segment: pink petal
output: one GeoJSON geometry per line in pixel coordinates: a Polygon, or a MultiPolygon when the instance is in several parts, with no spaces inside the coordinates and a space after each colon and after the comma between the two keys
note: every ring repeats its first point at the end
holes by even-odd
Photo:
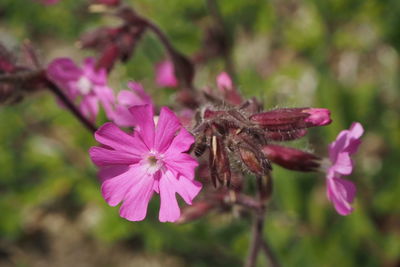
{"type": "Polygon", "coordinates": [[[179,177],[179,179],[175,176],[169,171],[166,171],[163,175],[159,182],[160,192],[161,206],[160,204],[159,220],[162,222],[175,222],[180,216],[180,210],[176,198],[176,192],[183,198],[186,203],[191,204],[193,199],[198,194],[201,189],[201,184],[198,182],[189,180],[182,176],[179,177]]]}
{"type": "Polygon", "coordinates": [[[128,171],[129,167],[128,165],[116,165],[114,166],[101,166],[98,173],[99,179],[101,183],[109,179],[111,179],[124,173],[128,171]]]}
{"type": "Polygon", "coordinates": [[[115,110],[114,109],[113,119],[114,123],[122,127],[132,127],[136,126],[133,124],[134,119],[132,114],[129,110],[128,108],[121,106],[117,106],[115,110]]]}
{"type": "Polygon", "coordinates": [[[82,100],[80,104],[80,109],[84,116],[88,118],[92,121],[95,122],[99,111],[98,101],[97,96],[89,94],[91,95],[86,95],[82,97],[82,100]]]}
{"type": "Polygon", "coordinates": [[[153,104],[150,96],[145,92],[143,87],[140,83],[134,82],[130,82],[129,81],[128,86],[131,90],[123,90],[119,92],[118,96],[118,100],[119,104],[129,107],[137,105],[153,104]]]}
{"type": "Polygon", "coordinates": [[[136,170],[135,179],[135,184],[131,187],[127,193],[123,203],[120,209],[120,216],[128,220],[133,221],[139,221],[144,219],[146,215],[147,211],[148,204],[153,194],[154,180],[152,176],[147,174],[145,169],[142,167],[136,170]]]}
{"type": "Polygon", "coordinates": [[[112,119],[114,115],[114,108],[115,98],[112,89],[106,86],[94,86],[94,91],[96,95],[102,104],[106,113],[108,119],[112,119]]]}
{"type": "Polygon", "coordinates": [[[94,83],[98,85],[106,85],[107,81],[107,73],[105,69],[96,70],[96,60],[93,58],[86,58],[83,63],[83,69],[84,75],[88,78],[94,83]]]}
{"type": "Polygon", "coordinates": [[[353,211],[351,204],[354,200],[356,189],[355,185],[350,181],[335,177],[331,179],[327,179],[327,194],[328,198],[333,204],[336,210],[339,214],[343,216],[348,215],[353,211]]]}
{"type": "Polygon", "coordinates": [[[191,180],[195,179],[194,178],[194,173],[195,169],[198,165],[198,162],[194,159],[188,154],[182,153],[178,154],[171,154],[165,155],[164,162],[169,170],[176,176],[177,176],[181,175],[186,177],[191,180]]]}
{"type": "Polygon", "coordinates": [[[121,130],[115,125],[112,123],[106,123],[96,131],[95,135],[95,139],[100,143],[110,147],[116,150],[123,151],[135,155],[137,158],[148,152],[148,150],[144,143],[140,139],[130,135],[121,130]]]}
{"type": "Polygon", "coordinates": [[[153,149],[154,145],[155,129],[153,117],[154,117],[153,109],[153,105],[144,105],[140,106],[134,106],[128,109],[132,115],[132,120],[133,118],[132,124],[135,125],[135,132],[137,132],[149,149],[153,149]]]}
{"type": "Polygon", "coordinates": [[[161,200],[159,215],[159,220],[162,222],[173,222],[177,220],[180,216],[180,210],[176,198],[175,194],[176,192],[174,187],[174,183],[173,179],[177,179],[169,172],[166,172],[162,177],[159,183],[160,191],[160,202],[161,200]]]}
{"type": "Polygon", "coordinates": [[[360,139],[364,132],[364,129],[360,122],[353,122],[349,130],[349,135],[354,139],[360,139]]]}
{"type": "Polygon", "coordinates": [[[350,141],[348,145],[347,150],[350,154],[353,154],[357,152],[358,148],[361,143],[361,141],[360,139],[364,132],[364,130],[361,124],[357,122],[354,122],[351,126],[349,130],[348,139],[349,137],[350,141]]]}
{"type": "Polygon", "coordinates": [[[184,152],[188,151],[191,146],[194,143],[195,139],[186,129],[182,128],[181,129],[178,134],[173,140],[165,154],[168,157],[174,157],[174,155],[184,152]]]}
{"type": "Polygon", "coordinates": [[[72,80],[76,81],[77,80],[81,77],[83,73],[82,71],[71,59],[67,58],[57,58],[50,63],[47,68],[47,75],[52,81],[57,82],[67,82],[72,80]]]}
{"type": "Polygon", "coordinates": [[[94,164],[98,166],[119,165],[128,165],[136,163],[137,163],[142,159],[136,155],[127,152],[121,151],[112,150],[100,147],[91,147],[89,150],[90,157],[94,164]]]}
{"type": "Polygon", "coordinates": [[[344,153],[340,153],[337,155],[335,163],[331,166],[331,169],[335,171],[337,173],[344,175],[350,175],[353,169],[353,163],[350,157],[349,153],[343,152],[344,153]]]}
{"type": "Polygon", "coordinates": [[[129,167],[127,171],[122,173],[119,175],[109,179],[105,180],[102,184],[101,189],[103,197],[110,206],[114,206],[118,205],[121,201],[125,199],[128,192],[130,192],[131,188],[133,184],[138,182],[138,180],[142,179],[143,173],[140,172],[141,169],[139,165],[134,165],[129,167]]]}
{"type": "Polygon", "coordinates": [[[230,77],[227,72],[221,72],[217,77],[217,85],[220,90],[223,91],[228,90],[226,91],[231,91],[233,87],[233,85],[232,81],[230,77]]]}
{"type": "Polygon", "coordinates": [[[160,112],[160,114],[157,125],[155,139],[155,144],[154,146],[157,151],[161,153],[165,152],[175,137],[177,132],[181,127],[180,123],[178,119],[174,113],[169,109],[167,107],[163,107],[160,112]]]}
{"type": "Polygon", "coordinates": [[[173,61],[167,61],[169,60],[158,63],[156,66],[156,82],[158,86],[163,87],[175,87],[179,84],[175,76],[173,61]]]}

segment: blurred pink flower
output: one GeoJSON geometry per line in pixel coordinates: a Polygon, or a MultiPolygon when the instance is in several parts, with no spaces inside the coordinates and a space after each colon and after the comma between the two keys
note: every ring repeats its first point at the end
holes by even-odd
{"type": "Polygon", "coordinates": [[[156,84],[161,87],[177,87],[178,85],[178,81],[176,77],[175,77],[173,61],[166,60],[161,62],[156,65],[156,84]]]}
{"type": "Polygon", "coordinates": [[[132,122],[135,120],[132,118],[132,114],[129,110],[130,107],[139,105],[143,105],[148,104],[153,105],[151,97],[144,91],[143,87],[140,83],[134,82],[129,82],[128,87],[132,90],[121,90],[117,97],[117,102],[113,120],[117,125],[124,127],[133,127],[132,122]]]}
{"type": "Polygon", "coordinates": [[[92,147],[89,152],[92,160],[100,169],[100,178],[102,182],[101,190],[104,198],[110,206],[117,206],[121,201],[120,216],[131,221],[139,221],[145,218],[148,204],[154,192],[159,193],[161,201],[159,216],[160,222],[176,222],[180,216],[180,211],[176,197],[177,192],[189,205],[201,189],[201,184],[194,180],[194,171],[198,163],[186,152],[194,142],[194,137],[180,125],[179,120],[172,111],[165,107],[161,109],[160,115],[156,127],[153,118],[153,107],[148,105],[130,107],[132,115],[132,124],[136,125],[134,134],[127,134],[112,123],[105,123],[95,134],[95,139],[105,147],[92,147]]]}
{"type": "Polygon", "coordinates": [[[350,156],[356,152],[361,142],[360,139],[364,131],[363,127],[360,123],[356,122],[351,125],[350,129],[341,131],[334,142],[329,145],[329,153],[330,165],[327,171],[327,197],[333,204],[337,212],[342,215],[349,215],[353,210],[351,204],[355,198],[356,188],[352,182],[341,178],[344,175],[350,175],[353,170],[354,164],[350,156]]]}
{"type": "Polygon", "coordinates": [[[113,115],[113,107],[115,99],[113,94],[113,90],[107,85],[107,74],[104,69],[96,70],[95,67],[95,60],[92,58],[86,58],[82,68],[79,68],[70,58],[59,58],[52,61],[47,68],[47,74],[50,79],[65,91],[66,95],[73,101],[79,100],[80,102],[79,108],[84,115],[93,121],[95,121],[99,111],[98,102],[102,104],[109,119],[112,119],[113,115]]]}
{"type": "Polygon", "coordinates": [[[225,72],[221,72],[217,77],[217,86],[218,88],[222,93],[225,99],[231,103],[237,105],[241,104],[244,101],[234,85],[233,84],[231,77],[225,72]]]}

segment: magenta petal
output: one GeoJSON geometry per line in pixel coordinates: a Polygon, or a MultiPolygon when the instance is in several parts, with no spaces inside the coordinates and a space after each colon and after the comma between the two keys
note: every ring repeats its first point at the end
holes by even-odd
{"type": "Polygon", "coordinates": [[[148,105],[134,106],[129,109],[130,113],[131,111],[133,122],[132,120],[132,124],[135,125],[135,132],[139,133],[145,144],[147,145],[148,149],[154,148],[154,142],[155,132],[153,106],[146,104],[148,105]]]}
{"type": "Polygon", "coordinates": [[[95,134],[95,139],[100,143],[110,147],[114,149],[127,152],[136,156],[140,156],[149,151],[141,140],[130,135],[121,130],[117,126],[112,123],[106,123],[98,129],[95,134]]]}
{"type": "Polygon", "coordinates": [[[159,220],[162,222],[175,222],[180,216],[180,210],[177,202],[175,192],[176,194],[175,187],[176,179],[172,173],[167,171],[162,177],[159,183],[160,193],[161,205],[160,203],[159,220]]]}
{"type": "Polygon", "coordinates": [[[195,139],[186,129],[182,128],[181,129],[178,134],[173,140],[168,149],[166,153],[167,158],[169,156],[174,157],[175,154],[179,154],[179,153],[188,151],[191,146],[194,143],[195,139]]]}
{"type": "Polygon", "coordinates": [[[169,155],[165,157],[165,163],[168,169],[177,177],[180,175],[182,175],[186,177],[191,180],[195,179],[194,178],[194,172],[196,166],[197,168],[198,164],[199,163],[188,154],[182,153],[179,154],[169,154],[169,155]]]}
{"type": "Polygon", "coordinates": [[[96,95],[102,104],[106,113],[108,119],[113,119],[115,98],[112,89],[106,86],[96,86],[94,89],[96,95]]]}
{"type": "Polygon", "coordinates": [[[85,59],[83,65],[83,69],[84,75],[97,85],[106,85],[107,81],[107,73],[105,69],[103,69],[97,70],[96,65],[96,60],[93,58],[91,58],[90,57],[85,59]]]}
{"type": "Polygon", "coordinates": [[[92,162],[98,166],[117,165],[128,165],[136,163],[138,163],[141,159],[142,158],[137,155],[135,155],[127,152],[121,151],[112,150],[100,147],[91,147],[89,151],[89,152],[92,162]]]}
{"type": "Polygon", "coordinates": [[[337,155],[335,163],[331,166],[331,169],[337,173],[344,175],[348,175],[352,173],[353,167],[353,163],[350,157],[349,153],[343,152],[337,155]]]}
{"type": "Polygon", "coordinates": [[[56,82],[67,82],[73,80],[78,80],[81,76],[83,74],[79,67],[70,59],[68,58],[57,58],[50,63],[47,68],[47,74],[50,79],[56,82]]]}
{"type": "Polygon", "coordinates": [[[333,204],[336,210],[339,214],[344,216],[350,214],[353,210],[351,204],[354,200],[356,189],[355,185],[350,181],[334,177],[336,178],[327,179],[327,194],[328,198],[333,204]]]}
{"type": "Polygon", "coordinates": [[[156,131],[154,148],[161,153],[167,150],[175,136],[181,125],[178,119],[174,113],[169,109],[167,107],[163,107],[160,112],[160,114],[157,125],[156,131]]]}
{"type": "Polygon", "coordinates": [[[163,87],[175,87],[179,84],[175,76],[173,62],[171,61],[166,60],[166,61],[161,62],[156,65],[156,82],[158,86],[163,87]]]}
{"type": "Polygon", "coordinates": [[[202,187],[202,185],[199,181],[190,180],[183,176],[179,176],[179,177],[175,182],[175,189],[178,194],[183,198],[186,203],[190,205],[192,204],[192,200],[197,196],[200,191],[202,187]]]}
{"type": "Polygon", "coordinates": [[[137,177],[144,174],[138,173],[139,167],[138,169],[138,165],[133,165],[126,171],[115,177],[105,180],[102,184],[101,188],[102,194],[107,203],[111,206],[115,206],[119,204],[123,200],[124,200],[127,193],[135,182],[139,179],[142,179],[142,177],[137,177]]]}
{"type": "Polygon", "coordinates": [[[118,125],[118,126],[127,127],[132,127],[136,126],[133,124],[134,119],[132,114],[129,110],[128,108],[121,106],[117,106],[115,110],[114,109],[113,119],[114,123],[118,125]]]}
{"type": "Polygon", "coordinates": [[[143,167],[142,167],[136,171],[135,176],[135,183],[130,189],[127,193],[123,203],[120,209],[120,216],[128,220],[133,221],[139,221],[144,219],[146,215],[147,211],[148,204],[153,194],[154,181],[153,176],[149,175],[143,167]]]}
{"type": "Polygon", "coordinates": [[[176,193],[178,193],[184,200],[187,204],[191,204],[193,199],[197,196],[202,187],[200,183],[195,181],[192,181],[182,176],[178,178],[173,174],[169,171],[165,172],[160,180],[160,185],[159,183],[160,190],[161,206],[160,204],[159,220],[162,222],[175,222],[180,216],[180,210],[176,198],[176,193]]]}
{"type": "Polygon", "coordinates": [[[82,97],[82,100],[80,104],[80,109],[84,115],[84,116],[88,118],[92,121],[95,121],[98,113],[99,112],[98,99],[95,95],[87,95],[82,97]]]}
{"type": "Polygon", "coordinates": [[[222,91],[228,91],[232,90],[233,86],[233,85],[232,81],[230,77],[227,72],[223,72],[219,74],[217,78],[217,84],[218,88],[222,91]]]}
{"type": "Polygon", "coordinates": [[[111,179],[124,173],[128,171],[129,167],[128,165],[116,165],[114,166],[101,166],[98,173],[99,179],[101,183],[109,179],[111,179]]]}

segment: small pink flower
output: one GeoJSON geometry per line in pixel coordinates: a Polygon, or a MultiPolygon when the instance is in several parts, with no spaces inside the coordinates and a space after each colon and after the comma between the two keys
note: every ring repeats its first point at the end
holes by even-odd
{"type": "Polygon", "coordinates": [[[177,87],[178,85],[178,81],[176,77],[175,77],[173,61],[166,60],[161,62],[156,65],[156,84],[161,87],[177,87]]]}
{"type": "Polygon", "coordinates": [[[217,84],[218,88],[222,93],[225,99],[229,102],[236,105],[242,104],[243,100],[241,96],[233,84],[231,77],[225,72],[221,72],[217,77],[217,84]]]}
{"type": "Polygon", "coordinates": [[[134,82],[128,82],[128,87],[132,90],[124,90],[120,91],[117,97],[117,102],[113,120],[117,125],[124,127],[133,127],[132,122],[135,120],[132,118],[132,114],[129,110],[129,108],[135,106],[148,104],[153,105],[153,103],[150,96],[144,91],[143,87],[140,83],[134,82]]]}
{"type": "Polygon", "coordinates": [[[80,104],[79,108],[84,115],[94,121],[95,121],[99,111],[98,103],[100,102],[104,108],[108,118],[111,119],[113,115],[113,110],[114,98],[113,91],[107,84],[107,74],[104,69],[96,70],[95,67],[95,60],[92,58],[86,58],[82,68],[79,68],[70,58],[59,58],[52,61],[47,68],[47,74],[50,79],[63,89],[69,98],[74,101],[78,100],[80,97],[80,104]]]}
{"type": "Polygon", "coordinates": [[[356,187],[352,182],[341,178],[344,175],[350,175],[353,170],[354,164],[350,156],[356,152],[361,142],[360,139],[364,131],[363,127],[360,123],[356,122],[351,125],[350,129],[341,131],[335,141],[329,145],[329,153],[330,165],[327,171],[327,197],[333,204],[337,212],[342,215],[349,215],[353,210],[351,203],[353,202],[356,191],[356,187]]]}
{"type": "Polygon", "coordinates": [[[131,221],[139,221],[145,218],[149,201],[155,192],[160,194],[161,202],[159,216],[160,222],[176,222],[180,216],[180,211],[176,197],[177,192],[189,205],[201,189],[201,184],[194,180],[194,171],[198,163],[186,152],[194,142],[193,136],[181,126],[178,119],[172,111],[165,107],[161,109],[160,115],[156,127],[153,118],[153,106],[147,105],[130,107],[132,115],[132,124],[136,125],[134,134],[127,134],[112,123],[105,123],[95,134],[96,140],[104,146],[100,147],[92,147],[89,152],[92,160],[100,169],[100,176],[102,183],[101,189],[104,198],[110,206],[117,206],[121,201],[120,216],[131,221]]]}

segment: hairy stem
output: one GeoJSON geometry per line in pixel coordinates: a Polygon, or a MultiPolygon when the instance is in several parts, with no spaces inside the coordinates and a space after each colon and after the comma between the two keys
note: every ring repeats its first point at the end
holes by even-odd
{"type": "Polygon", "coordinates": [[[62,92],[62,90],[52,82],[51,81],[47,81],[47,85],[50,91],[58,97],[63,103],[66,107],[83,125],[90,131],[94,133],[97,129],[95,125],[85,117],[66,95],[62,92]]]}

